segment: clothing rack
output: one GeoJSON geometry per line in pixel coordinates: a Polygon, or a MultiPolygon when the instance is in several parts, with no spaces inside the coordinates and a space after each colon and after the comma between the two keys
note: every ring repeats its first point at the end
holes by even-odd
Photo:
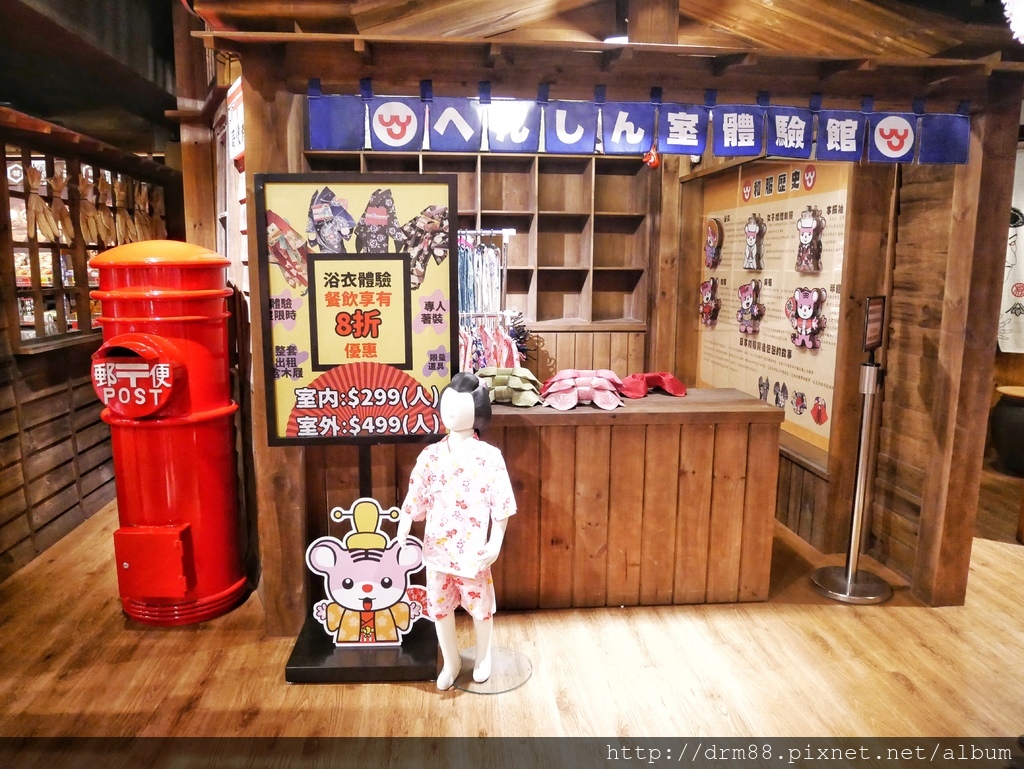
{"type": "MultiPolygon", "coordinates": [[[[463,318],[501,317],[492,313],[500,313],[504,311],[507,297],[507,258],[509,241],[518,233],[514,228],[502,228],[500,229],[475,229],[458,231],[460,258],[462,258],[462,243],[464,239],[476,241],[476,247],[482,246],[481,239],[486,239],[492,247],[496,246],[495,239],[500,237],[501,241],[499,256],[499,266],[498,307],[489,306],[482,310],[478,309],[479,303],[475,301],[471,303],[460,301],[460,308],[472,303],[472,308],[464,312],[460,311],[460,324],[463,318]],[[484,312],[492,315],[480,314],[484,312]]],[[[470,271],[465,271],[461,265],[459,272],[460,281],[470,277],[470,271]]],[[[472,274],[474,280],[483,279],[480,275],[472,274]]],[[[465,295],[465,291],[460,287],[460,294],[465,295]]]]}
{"type": "Polygon", "coordinates": [[[460,370],[474,370],[487,365],[505,367],[517,365],[523,358],[520,341],[525,338],[521,312],[506,310],[508,246],[510,241],[516,234],[515,228],[460,230],[458,234],[459,270],[459,282],[460,370]]]}

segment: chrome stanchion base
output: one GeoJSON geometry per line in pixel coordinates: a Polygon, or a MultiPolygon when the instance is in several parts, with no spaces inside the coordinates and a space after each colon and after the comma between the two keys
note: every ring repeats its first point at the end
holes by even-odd
{"type": "Polygon", "coordinates": [[[861,570],[856,570],[852,584],[847,581],[846,568],[842,566],[830,566],[817,569],[810,575],[813,586],[819,593],[831,599],[850,604],[877,604],[889,600],[893,594],[892,587],[883,579],[872,573],[861,570]]]}

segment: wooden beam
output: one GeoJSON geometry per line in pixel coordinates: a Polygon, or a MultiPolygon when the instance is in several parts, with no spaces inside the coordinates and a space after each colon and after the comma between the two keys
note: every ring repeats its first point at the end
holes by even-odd
{"type": "Polygon", "coordinates": [[[484,2],[476,0],[420,0],[415,3],[392,3],[358,2],[352,8],[352,15],[359,32],[399,36],[411,34],[435,37],[477,36],[484,37],[512,30],[524,25],[550,18],[591,4],[594,0],[491,0],[484,2]]]}
{"type": "Polygon", "coordinates": [[[961,605],[965,598],[984,448],[986,423],[993,389],[994,351],[1005,262],[1006,212],[1010,208],[1022,92],[1021,82],[1013,78],[996,75],[989,79],[987,110],[972,120],[969,164],[956,167],[939,347],[939,368],[930,415],[937,443],[924,480],[919,540],[912,583],[913,593],[931,605],[961,605]]]}
{"type": "Polygon", "coordinates": [[[493,69],[501,56],[501,46],[496,44],[489,44],[486,50],[485,63],[485,67],[489,69],[493,69]]]}
{"type": "Polygon", "coordinates": [[[639,43],[677,43],[679,31],[679,0],[628,0],[628,34],[630,42],[639,43]]]}
{"type": "Polygon", "coordinates": [[[756,66],[759,60],[757,54],[740,53],[742,54],[729,54],[714,57],[711,62],[711,71],[714,76],[718,77],[735,68],[756,66]]]}
{"type": "Polygon", "coordinates": [[[874,69],[874,64],[870,59],[864,58],[855,58],[853,59],[841,59],[825,61],[821,62],[818,66],[818,72],[820,80],[827,80],[837,75],[848,72],[867,71],[874,69]]]}
{"type": "Polygon", "coordinates": [[[372,44],[363,39],[357,39],[353,41],[353,46],[355,53],[359,55],[360,59],[365,66],[372,66],[374,62],[374,54],[372,44]]]}
{"type": "Polygon", "coordinates": [[[600,69],[604,72],[610,71],[620,60],[625,61],[632,59],[633,51],[631,48],[619,48],[612,50],[607,50],[602,52],[600,69]]]}

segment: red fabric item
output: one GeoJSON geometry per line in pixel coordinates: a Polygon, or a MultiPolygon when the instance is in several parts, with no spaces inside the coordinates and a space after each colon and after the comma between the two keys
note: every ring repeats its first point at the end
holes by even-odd
{"type": "Polygon", "coordinates": [[[686,386],[674,376],[666,372],[655,372],[634,374],[626,377],[620,390],[621,394],[628,398],[635,399],[644,397],[651,389],[658,388],[669,394],[679,397],[686,396],[686,386]]]}

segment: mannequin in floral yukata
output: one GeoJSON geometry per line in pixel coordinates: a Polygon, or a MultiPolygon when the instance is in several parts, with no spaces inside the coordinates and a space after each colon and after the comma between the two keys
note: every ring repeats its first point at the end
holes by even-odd
{"type": "Polygon", "coordinates": [[[440,396],[440,417],[448,432],[445,438],[421,451],[411,475],[408,494],[403,504],[396,538],[404,548],[413,521],[425,520],[423,559],[426,566],[427,612],[434,621],[443,660],[442,669],[437,678],[437,689],[450,689],[462,668],[457,642],[454,611],[460,605],[473,617],[476,643],[473,679],[481,683],[490,678],[492,619],[496,606],[490,567],[499,555],[508,519],[516,510],[512,488],[501,451],[477,438],[490,422],[491,410],[487,387],[473,373],[457,373],[440,396]]]}

